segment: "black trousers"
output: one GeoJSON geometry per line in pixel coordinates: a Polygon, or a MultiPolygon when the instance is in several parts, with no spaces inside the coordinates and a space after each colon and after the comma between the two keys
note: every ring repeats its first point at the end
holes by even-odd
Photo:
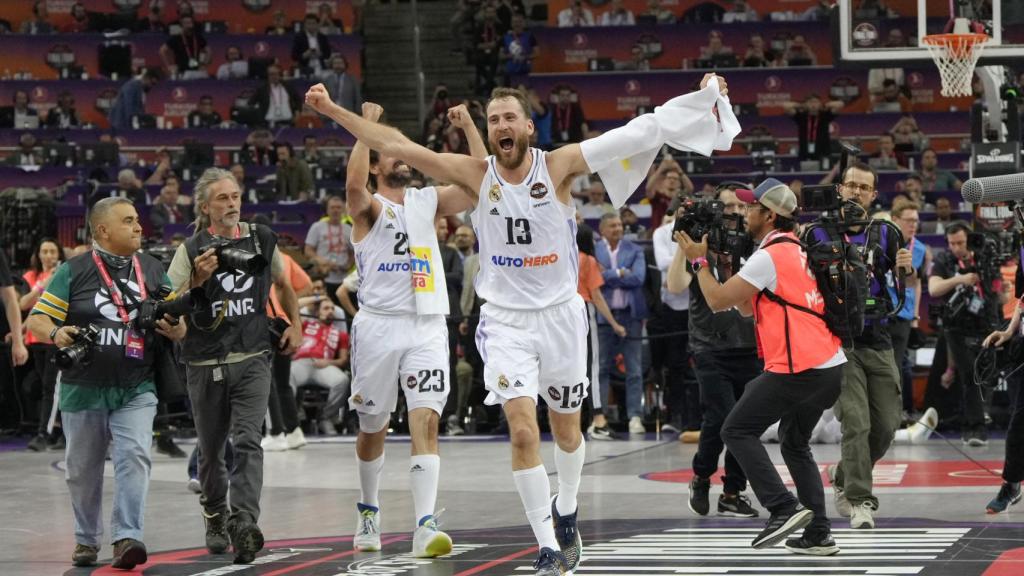
{"type": "Polygon", "coordinates": [[[1008,482],[1019,482],[1024,481],[1024,384],[1024,369],[1011,377],[1010,391],[1013,402],[1011,417],[1007,431],[1003,479],[1008,482]]]}
{"type": "Polygon", "coordinates": [[[946,330],[946,337],[951,357],[955,367],[955,372],[962,393],[960,407],[962,416],[961,421],[961,426],[964,431],[974,430],[979,431],[985,431],[984,411],[985,399],[982,389],[974,382],[974,366],[984,335],[979,335],[951,330],[946,330]]]}
{"type": "MultiPolygon", "coordinates": [[[[754,350],[724,350],[694,353],[695,368],[694,372],[699,383],[702,413],[701,433],[697,451],[694,456],[692,464],[694,473],[703,478],[710,478],[718,471],[718,460],[725,448],[721,433],[721,429],[730,412],[743,395],[746,385],[763,373],[763,364],[754,350]]],[[[724,490],[727,494],[737,494],[746,490],[747,480],[742,468],[731,452],[726,451],[723,476],[724,490]]]]}
{"type": "Polygon", "coordinates": [[[269,395],[268,402],[271,424],[270,435],[293,432],[299,425],[296,400],[290,381],[291,356],[274,352],[271,361],[272,376],[273,384],[269,395]]]}
{"type": "Polygon", "coordinates": [[[38,434],[47,434],[47,425],[54,406],[57,374],[58,370],[55,364],[51,361],[56,351],[56,345],[37,343],[29,345],[30,360],[33,364],[34,370],[40,381],[41,389],[41,396],[38,408],[38,434]]]}
{"type": "Polygon", "coordinates": [[[652,365],[656,375],[660,377],[663,369],[667,369],[667,376],[665,380],[665,400],[669,413],[665,421],[685,430],[699,430],[701,426],[701,417],[700,396],[698,384],[690,365],[690,356],[688,352],[688,310],[678,311],[663,305],[661,311],[649,319],[647,327],[652,365]],[[665,337],[657,337],[663,334],[679,333],[683,333],[665,337]]]}
{"type": "Polygon", "coordinates": [[[760,439],[765,430],[775,422],[781,420],[779,431],[783,458],[796,486],[800,504],[814,512],[814,518],[809,528],[814,534],[830,530],[830,522],[826,514],[824,492],[820,472],[809,444],[811,435],[824,410],[834,405],[841,391],[842,365],[820,370],[812,369],[794,374],[780,374],[765,372],[747,384],[745,391],[726,420],[721,432],[725,444],[742,468],[760,503],[773,514],[790,512],[796,508],[798,500],[785,486],[760,439]]]}

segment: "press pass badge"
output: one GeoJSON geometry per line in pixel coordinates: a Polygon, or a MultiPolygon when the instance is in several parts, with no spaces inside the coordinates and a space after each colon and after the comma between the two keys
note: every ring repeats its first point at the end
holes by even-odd
{"type": "Polygon", "coordinates": [[[127,358],[130,358],[140,360],[144,358],[144,338],[137,330],[131,329],[126,329],[126,335],[125,354],[127,358]]]}
{"type": "Polygon", "coordinates": [[[189,58],[189,68],[191,69],[195,69],[199,67],[199,63],[197,59],[193,58],[189,58]]]}
{"type": "Polygon", "coordinates": [[[219,382],[223,380],[223,373],[222,368],[218,366],[214,368],[212,373],[214,382],[219,382]]]}

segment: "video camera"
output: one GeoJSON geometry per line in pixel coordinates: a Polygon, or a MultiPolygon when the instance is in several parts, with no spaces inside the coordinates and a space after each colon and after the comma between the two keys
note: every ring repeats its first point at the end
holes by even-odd
{"type": "Polygon", "coordinates": [[[62,369],[68,369],[78,365],[88,365],[92,359],[92,354],[99,341],[100,330],[95,326],[90,324],[85,327],[81,327],[73,337],[73,342],[68,346],[57,350],[53,360],[56,366],[62,369]]]}
{"type": "Polygon", "coordinates": [[[172,298],[175,294],[167,287],[162,287],[155,298],[148,299],[140,303],[137,315],[134,321],[134,327],[140,330],[153,329],[156,325],[156,321],[163,319],[165,314],[170,315],[175,318],[184,315],[190,315],[204,309],[209,309],[211,304],[202,287],[196,287],[172,298]]]}
{"type": "MultiPolygon", "coordinates": [[[[883,238],[888,228],[890,236],[898,239],[898,246],[903,247],[903,236],[900,228],[888,220],[872,219],[864,208],[854,200],[843,200],[840,184],[803,186],[801,193],[801,211],[807,213],[818,213],[818,217],[804,228],[802,236],[805,242],[821,241],[816,235],[816,230],[824,230],[830,241],[846,244],[848,235],[865,232],[867,239],[869,231],[878,233],[878,238],[883,238]]],[[[892,269],[881,269],[875,265],[883,260],[882,247],[877,243],[866,243],[855,245],[869,274],[868,283],[873,277],[883,288],[882,294],[875,297],[869,297],[865,303],[864,316],[868,319],[878,319],[895,315],[902,308],[905,301],[904,281],[895,268],[895,262],[891,262],[892,269]],[[895,290],[898,302],[893,303],[887,294],[889,286],[895,290]]],[[[861,151],[848,143],[842,143],[842,152],[838,174],[843,175],[850,163],[861,151]]]]}
{"type": "Polygon", "coordinates": [[[699,196],[695,198],[686,198],[681,201],[680,208],[684,210],[684,214],[676,219],[673,232],[683,231],[692,239],[698,242],[707,234],[709,250],[724,255],[731,256],[732,270],[739,270],[740,260],[748,257],[753,253],[754,243],[746,231],[743,216],[739,214],[724,214],[725,206],[723,202],[711,198],[699,196]]]}
{"type": "Polygon", "coordinates": [[[981,323],[986,330],[994,328],[995,317],[989,318],[986,309],[986,299],[992,299],[999,295],[992,291],[996,281],[1002,278],[1002,266],[1014,258],[1016,251],[1016,242],[1013,234],[1006,231],[995,232],[985,231],[968,232],[967,247],[974,255],[973,265],[959,270],[959,273],[974,273],[978,275],[981,288],[981,295],[974,286],[958,285],[944,302],[932,303],[929,308],[929,317],[933,323],[939,322],[942,326],[962,328],[976,326],[981,323]]]}
{"type": "Polygon", "coordinates": [[[260,274],[269,263],[265,257],[239,248],[230,240],[218,237],[214,237],[211,241],[198,249],[201,254],[213,249],[221,266],[232,268],[254,275],[260,274]]]}

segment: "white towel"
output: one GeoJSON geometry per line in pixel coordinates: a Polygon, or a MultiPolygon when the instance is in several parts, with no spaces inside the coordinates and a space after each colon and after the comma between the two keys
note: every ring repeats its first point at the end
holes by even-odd
{"type": "Polygon", "coordinates": [[[450,311],[444,269],[436,232],[435,221],[437,209],[437,191],[433,186],[421,189],[407,188],[404,201],[406,226],[409,237],[409,260],[418,315],[448,315],[450,311]]]}
{"type": "Polygon", "coordinates": [[[699,91],[675,97],[650,113],[635,118],[627,124],[581,144],[581,149],[589,168],[600,176],[615,207],[621,207],[646,177],[659,150],[666,143],[676,149],[696,152],[709,157],[714,150],[730,150],[733,139],[742,131],[727,97],[720,95],[717,79],[712,79],[705,88],[699,91]],[[719,120],[712,113],[712,107],[718,103],[719,120]]]}

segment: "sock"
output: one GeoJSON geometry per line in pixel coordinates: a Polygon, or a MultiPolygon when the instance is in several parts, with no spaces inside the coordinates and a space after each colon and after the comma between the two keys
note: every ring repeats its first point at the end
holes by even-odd
{"type": "Polygon", "coordinates": [[[536,540],[541,548],[546,547],[556,551],[561,550],[556,539],[552,522],[550,507],[550,485],[544,465],[542,464],[533,468],[513,471],[514,481],[523,503],[527,518],[535,535],[536,540]]]}
{"type": "Polygon", "coordinates": [[[425,520],[434,515],[436,502],[440,463],[439,455],[434,454],[412,455],[410,462],[410,482],[417,526],[422,525],[425,520]]]}
{"type": "Polygon", "coordinates": [[[585,440],[581,437],[580,444],[574,452],[568,453],[562,450],[556,443],[554,450],[554,459],[558,476],[558,493],[556,504],[559,515],[571,515],[577,511],[577,497],[585,456],[585,440]]]}
{"type": "Polygon", "coordinates": [[[378,494],[379,480],[383,468],[385,457],[382,452],[382,455],[373,461],[363,461],[357,457],[358,466],[361,490],[361,498],[360,502],[366,505],[379,508],[378,494]]]}

